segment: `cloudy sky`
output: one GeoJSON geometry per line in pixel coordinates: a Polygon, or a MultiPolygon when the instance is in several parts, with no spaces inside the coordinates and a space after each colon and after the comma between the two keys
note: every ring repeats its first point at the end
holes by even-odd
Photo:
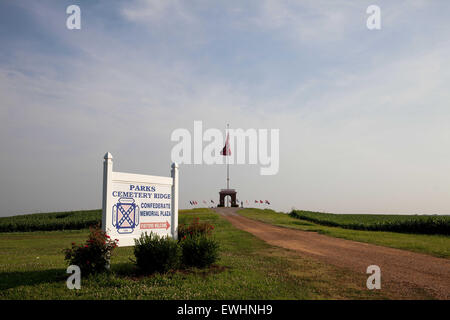
{"type": "MultiPolygon", "coordinates": [[[[172,149],[171,133],[178,128],[193,130],[194,120],[202,120],[204,128],[225,128],[227,122],[234,128],[280,129],[280,167],[277,175],[260,176],[259,165],[231,165],[231,183],[242,200],[268,199],[274,209],[287,211],[293,208],[341,213],[409,213],[450,214],[450,2],[445,0],[364,1],[322,0],[185,1],[177,0],[87,1],[40,1],[6,0],[0,2],[0,188],[1,217],[24,213],[101,208],[103,155],[108,151],[113,154],[115,171],[169,175],[172,149]],[[74,3],[81,7],[81,30],[68,30],[66,8],[74,3]],[[381,8],[381,30],[368,30],[366,8],[375,3],[381,8]]],[[[219,189],[225,187],[226,168],[222,165],[180,165],[180,208],[189,207],[189,200],[217,200],[219,189]]]]}

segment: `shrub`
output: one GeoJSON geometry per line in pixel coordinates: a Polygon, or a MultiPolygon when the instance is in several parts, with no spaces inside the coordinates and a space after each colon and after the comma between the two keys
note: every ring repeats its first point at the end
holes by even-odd
{"type": "Polygon", "coordinates": [[[203,268],[209,266],[218,260],[219,256],[219,245],[217,241],[211,237],[203,234],[185,237],[180,243],[182,250],[182,265],[186,267],[194,267],[203,268]]]}
{"type": "Polygon", "coordinates": [[[72,243],[72,247],[64,250],[65,258],[69,265],[77,265],[83,274],[88,274],[100,272],[107,270],[112,252],[117,247],[118,239],[111,240],[109,236],[97,226],[95,227],[91,227],[89,237],[85,244],[76,245],[76,243],[72,243]]]}
{"type": "Polygon", "coordinates": [[[135,263],[139,270],[144,273],[153,273],[155,272],[164,273],[170,270],[175,269],[179,266],[181,251],[177,241],[167,236],[163,237],[153,233],[147,234],[148,233],[143,233],[140,238],[135,240],[134,253],[136,259],[135,263]]]}
{"type": "Polygon", "coordinates": [[[200,268],[207,267],[218,260],[219,256],[219,245],[217,241],[211,237],[214,229],[214,226],[207,222],[200,222],[198,216],[188,225],[183,224],[178,227],[178,237],[182,252],[181,261],[183,267],[198,267],[200,268]]]}
{"type": "Polygon", "coordinates": [[[183,224],[178,226],[178,239],[184,239],[189,236],[192,237],[192,236],[201,235],[209,236],[211,235],[213,230],[214,230],[214,226],[210,224],[207,222],[199,222],[199,218],[197,216],[189,225],[183,224]]]}

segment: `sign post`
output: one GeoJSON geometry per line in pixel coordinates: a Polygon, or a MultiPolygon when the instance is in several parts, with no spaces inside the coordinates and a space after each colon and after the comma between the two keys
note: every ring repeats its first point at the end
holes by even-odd
{"type": "Polygon", "coordinates": [[[142,233],[155,233],[161,236],[169,236],[177,239],[178,217],[178,165],[174,162],[171,167],[171,177],[166,177],[126,173],[113,171],[113,158],[109,152],[104,155],[103,186],[102,219],[102,228],[111,238],[119,240],[118,246],[134,246],[134,240],[140,237],[142,233]]]}
{"type": "Polygon", "coordinates": [[[172,207],[172,211],[177,213],[176,214],[172,214],[172,236],[176,241],[178,238],[178,231],[177,233],[178,227],[178,164],[176,163],[172,163],[171,168],[171,176],[173,180],[172,189],[172,203],[171,201],[172,207]]]}

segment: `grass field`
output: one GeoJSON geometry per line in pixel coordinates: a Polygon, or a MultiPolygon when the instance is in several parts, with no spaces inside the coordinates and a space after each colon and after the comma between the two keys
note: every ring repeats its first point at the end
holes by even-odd
{"type": "Polygon", "coordinates": [[[370,291],[365,288],[365,274],[355,274],[299,256],[291,251],[271,246],[247,233],[237,229],[224,219],[208,209],[183,211],[180,215],[180,223],[184,223],[196,216],[215,225],[215,236],[221,245],[221,257],[218,264],[207,270],[193,269],[186,271],[144,277],[136,275],[133,263],[129,260],[133,258],[132,247],[117,248],[111,260],[111,273],[82,278],[81,290],[70,290],[66,288],[66,267],[62,250],[70,246],[70,242],[82,242],[87,238],[88,230],[77,230],[0,233],[0,299],[368,299],[391,298],[390,292],[370,291]]]}
{"type": "Polygon", "coordinates": [[[446,215],[395,215],[357,214],[335,214],[315,212],[295,210],[290,213],[292,217],[301,219],[324,225],[357,230],[381,231],[422,234],[433,234],[450,235],[450,216],[446,215]]]}
{"type": "MultiPolygon", "coordinates": [[[[441,235],[411,234],[406,233],[354,230],[337,227],[325,226],[299,217],[295,218],[290,215],[273,211],[268,209],[264,210],[260,209],[243,209],[238,212],[247,217],[275,225],[308,231],[313,231],[335,237],[343,238],[351,240],[369,243],[390,247],[428,254],[439,257],[450,258],[450,236],[441,235]]],[[[369,223],[378,221],[379,217],[369,217],[369,215],[351,215],[354,216],[365,216],[360,220],[369,223]]],[[[343,217],[343,221],[349,217],[343,217]]],[[[394,215],[392,219],[397,219],[394,215]]]]}

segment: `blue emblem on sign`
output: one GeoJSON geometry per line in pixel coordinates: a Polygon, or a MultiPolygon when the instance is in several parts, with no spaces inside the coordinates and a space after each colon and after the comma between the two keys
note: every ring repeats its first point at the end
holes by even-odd
{"type": "Polygon", "coordinates": [[[112,211],[112,225],[116,228],[118,233],[123,234],[128,234],[133,232],[135,228],[139,225],[139,207],[135,203],[134,198],[119,198],[118,202],[113,206],[112,211]]]}

